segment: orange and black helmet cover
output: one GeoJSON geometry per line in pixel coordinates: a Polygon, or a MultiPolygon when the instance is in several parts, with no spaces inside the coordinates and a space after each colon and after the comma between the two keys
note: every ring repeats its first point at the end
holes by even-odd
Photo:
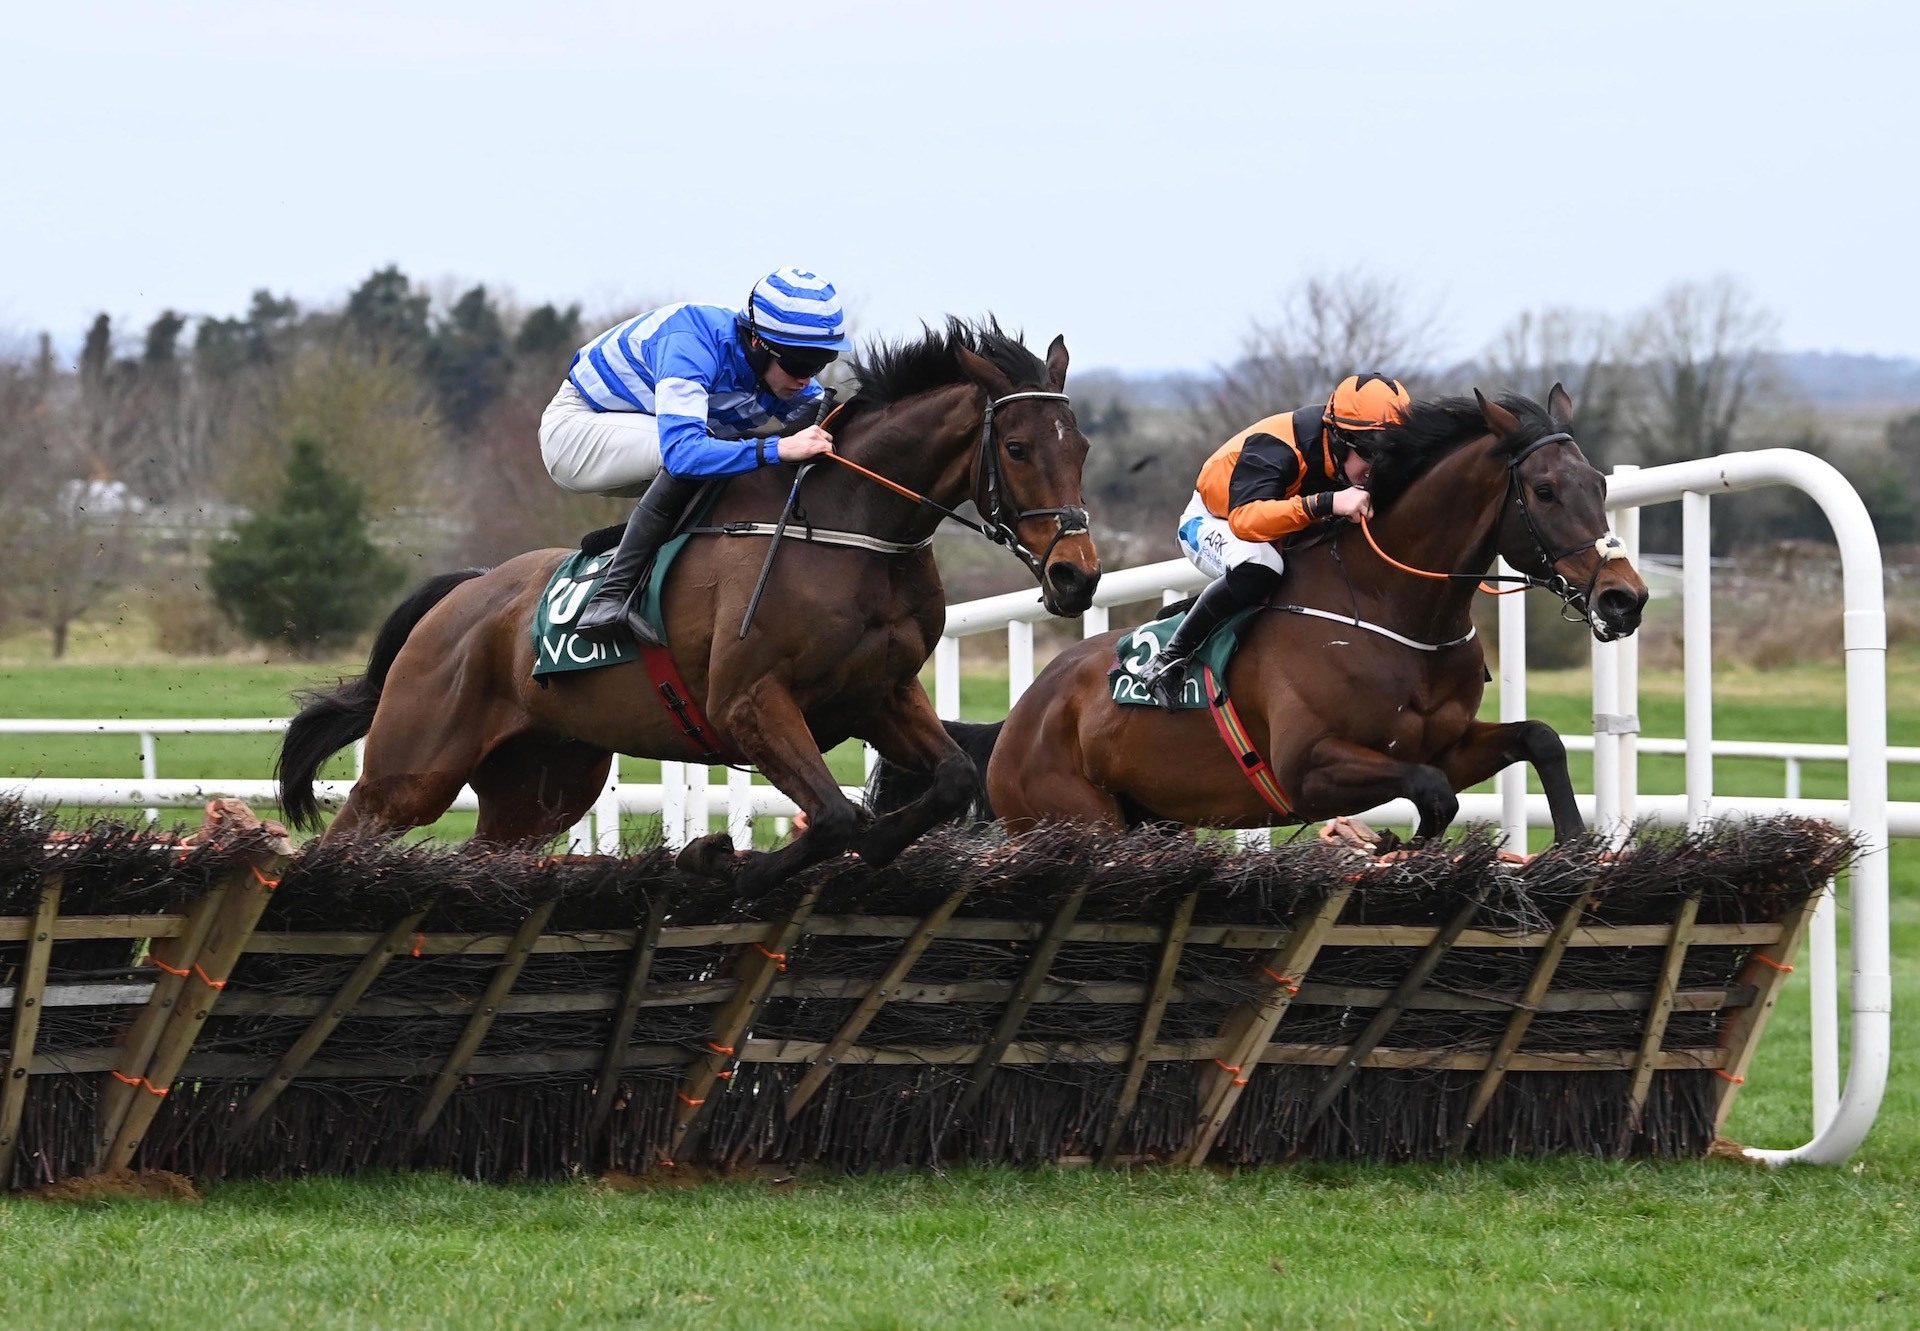
{"type": "Polygon", "coordinates": [[[1401,383],[1376,373],[1349,375],[1337,385],[1329,397],[1323,418],[1325,424],[1343,432],[1378,431],[1404,421],[1411,405],[1410,396],[1401,383]]]}

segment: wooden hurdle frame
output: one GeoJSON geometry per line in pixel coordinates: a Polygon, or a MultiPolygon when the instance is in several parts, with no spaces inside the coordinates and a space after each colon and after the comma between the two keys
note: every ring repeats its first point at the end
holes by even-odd
{"type": "Polygon", "coordinates": [[[1814,909],[1812,900],[1777,921],[1698,924],[1698,895],[1680,894],[1670,923],[1600,924],[1586,918],[1591,894],[1579,896],[1547,929],[1517,934],[1473,926],[1479,897],[1468,896],[1437,925],[1341,923],[1353,884],[1341,883],[1284,927],[1195,923],[1196,892],[1185,895],[1164,921],[1079,919],[1085,888],[1067,894],[1046,918],[993,919],[959,915],[966,894],[956,891],[925,916],[817,915],[812,891],[772,921],[669,923],[661,902],[630,928],[547,932],[553,900],[534,906],[513,932],[419,933],[424,907],[377,931],[278,932],[256,928],[285,856],[257,856],[183,913],[145,916],[63,916],[59,876],[49,876],[34,916],[0,920],[0,941],[28,944],[8,1005],[15,1007],[0,1086],[0,1181],[13,1178],[29,1084],[40,1078],[100,1078],[96,1170],[143,1164],[142,1146],[174,1087],[203,1079],[254,1083],[232,1108],[230,1134],[257,1132],[287,1088],[301,1080],[418,1079],[423,1085],[412,1131],[425,1138],[464,1086],[494,1077],[575,1075],[592,1085],[591,1134],[607,1134],[628,1075],[671,1076],[673,1126],[658,1160],[666,1164],[696,1148],[712,1102],[726,1097],[740,1068],[768,1065],[793,1069],[779,1113],[789,1122],[806,1112],[837,1069],[863,1066],[949,1068],[965,1078],[940,1133],[967,1119],[1002,1069],[1047,1065],[1106,1065],[1123,1074],[1091,1162],[1127,1163],[1126,1126],[1154,1065],[1191,1065],[1196,1109],[1187,1142],[1164,1160],[1190,1166],[1209,1162],[1259,1069],[1279,1065],[1327,1069],[1305,1118],[1310,1127],[1362,1069],[1416,1069],[1477,1073],[1464,1117],[1435,1153],[1460,1155],[1513,1072],[1626,1073],[1629,1086],[1615,1152],[1633,1149],[1656,1073],[1686,1069],[1720,1074],[1711,1106],[1715,1131],[1724,1122],[1814,909]],[[48,986],[48,961],[59,940],[145,939],[155,975],[148,985],[115,988],[128,1019],[115,1046],[49,1055],[35,1045],[47,1001],[79,1002],[87,985],[48,986]],[[466,1019],[439,1066],[382,1058],[326,1058],[327,1039],[344,1019],[428,1014],[466,1019]],[[889,1003],[1000,1003],[1002,1016],[985,1040],[951,1045],[863,1045],[862,1036],[889,1003]],[[1160,1039],[1161,1021],[1177,1003],[1231,997],[1179,978],[1182,955],[1201,946],[1233,951],[1257,980],[1251,996],[1235,997],[1213,1038],[1160,1039]],[[604,1043],[528,1054],[487,1055],[487,1032],[503,1014],[606,1012],[604,1043]],[[479,991],[430,1001],[369,999],[375,979],[414,958],[456,956],[498,958],[479,991]],[[288,996],[227,986],[241,958],[258,953],[358,959],[332,994],[288,996]],[[1662,957],[1656,984],[1644,990],[1555,990],[1552,980],[1569,952],[1594,947],[1652,949],[1662,957]],[[1432,990],[1428,978],[1451,950],[1525,948],[1534,958],[1525,984],[1511,993],[1470,995],[1432,990]],[[1636,1042],[1611,1048],[1527,1050],[1527,1029],[1542,1012],[1645,1011],[1636,1042]],[[515,984],[531,958],[556,953],[628,953],[632,959],[619,989],[515,994],[515,984]],[[998,942],[1026,950],[1017,978],[915,984],[915,962],[944,939],[998,942]],[[1022,1040],[1023,1021],[1039,1006],[1064,1003],[1126,1005],[1139,1013],[1131,1040],[1022,1040]],[[1506,1013],[1502,1034],[1487,1047],[1430,1049],[1389,1043],[1401,1015],[1425,1009],[1506,1013]],[[1069,984],[1049,977],[1055,955],[1066,944],[1150,945],[1157,959],[1149,979],[1069,984]],[[789,975],[787,955],[818,937],[893,940],[898,948],[876,976],[789,975]],[[194,1048],[214,1016],[306,1018],[299,1036],[274,1060],[194,1048]],[[754,1024],[772,998],[855,999],[851,1015],[824,1041],[759,1038],[754,1024]],[[1315,958],[1326,948],[1395,949],[1408,959],[1402,981],[1388,989],[1316,981],[1315,958]],[[1345,1046],[1287,1041],[1287,1016],[1301,1005],[1371,1010],[1364,1032],[1345,1046]],[[712,1012],[704,1047],[631,1043],[638,1017],[648,1007],[704,1008],[712,1012]],[[1750,948],[1734,983],[1689,989],[1679,982],[1689,947],[1750,948]],[[721,946],[732,958],[711,978],[661,982],[658,960],[677,949],[721,946]],[[1678,1011],[1726,1011],[1717,1040],[1701,1047],[1669,1048],[1668,1019],[1678,1011]]]}

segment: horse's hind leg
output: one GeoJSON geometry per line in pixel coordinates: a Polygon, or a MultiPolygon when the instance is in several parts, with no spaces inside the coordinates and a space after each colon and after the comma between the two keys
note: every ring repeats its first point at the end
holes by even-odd
{"type": "Polygon", "coordinates": [[[480,721],[476,708],[446,688],[433,670],[418,675],[407,670],[408,658],[404,648],[381,696],[366,742],[364,766],[346,803],[325,832],[323,839],[360,834],[392,835],[434,822],[450,807],[481,758],[480,721]]]}
{"type": "Polygon", "coordinates": [[[489,845],[548,841],[574,825],[589,810],[605,786],[613,757],[608,751],[577,741],[524,735],[496,746],[472,775],[471,782],[479,798],[480,812],[473,840],[489,845]]]}
{"type": "Polygon", "coordinates": [[[1304,817],[1321,818],[1353,814],[1396,797],[1409,798],[1421,815],[1415,837],[1424,839],[1442,834],[1458,812],[1458,798],[1445,772],[1432,765],[1404,762],[1345,740],[1324,738],[1313,746],[1307,757],[1305,774],[1298,784],[1296,811],[1304,817]]]}
{"type": "Polygon", "coordinates": [[[892,707],[877,713],[861,735],[877,748],[884,760],[914,774],[931,774],[932,780],[923,796],[878,819],[860,838],[856,848],[863,861],[878,867],[891,862],[903,848],[933,827],[962,813],[972,800],[983,775],[942,724],[919,681],[911,679],[896,692],[892,707]]]}

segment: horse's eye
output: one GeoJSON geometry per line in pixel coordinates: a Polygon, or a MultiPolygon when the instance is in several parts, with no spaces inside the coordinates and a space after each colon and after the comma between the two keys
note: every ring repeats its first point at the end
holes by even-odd
{"type": "Polygon", "coordinates": [[[1008,442],[1006,446],[1007,455],[1014,460],[1024,460],[1028,455],[1028,448],[1024,443],[1014,442],[1008,442]]]}
{"type": "Polygon", "coordinates": [[[1555,494],[1552,484],[1541,483],[1534,487],[1536,496],[1543,501],[1553,501],[1555,494]]]}

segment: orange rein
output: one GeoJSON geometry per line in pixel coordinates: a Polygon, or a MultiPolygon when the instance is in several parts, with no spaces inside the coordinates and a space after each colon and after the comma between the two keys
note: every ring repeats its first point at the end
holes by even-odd
{"type": "MultiPolygon", "coordinates": [[[[1385,552],[1374,537],[1367,517],[1363,516],[1359,520],[1360,527],[1369,545],[1378,557],[1393,568],[1417,577],[1434,580],[1449,580],[1454,576],[1446,573],[1427,571],[1402,563],[1385,552]]],[[[1489,595],[1500,596],[1528,590],[1526,584],[1502,590],[1483,581],[1478,584],[1478,591],[1489,595]]]]}
{"type": "MultiPolygon", "coordinates": [[[[926,503],[924,496],[833,451],[821,455],[906,499],[918,503],[926,503]]],[[[819,423],[819,428],[824,430],[847,404],[841,403],[833,408],[819,423]]]]}

